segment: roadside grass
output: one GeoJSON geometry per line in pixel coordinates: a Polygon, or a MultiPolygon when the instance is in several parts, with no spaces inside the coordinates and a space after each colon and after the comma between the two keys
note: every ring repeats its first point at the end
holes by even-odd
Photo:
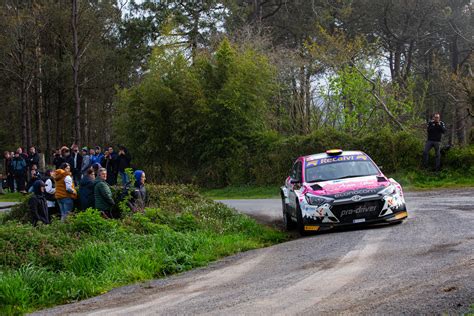
{"type": "Polygon", "coordinates": [[[217,200],[224,199],[252,199],[275,198],[279,197],[279,185],[271,186],[248,186],[231,186],[223,188],[213,189],[202,189],[200,190],[203,195],[211,199],[217,200]]]}
{"type": "Polygon", "coordinates": [[[10,193],[0,194],[0,202],[19,202],[23,199],[24,195],[18,192],[13,192],[15,193],[10,193]]]}
{"type": "MultiPolygon", "coordinates": [[[[474,166],[464,172],[445,170],[439,172],[435,172],[423,170],[419,170],[391,173],[386,174],[388,178],[393,178],[403,186],[404,190],[424,190],[450,188],[455,188],[474,187],[474,166]]],[[[279,198],[279,186],[265,186],[250,185],[246,186],[232,186],[216,189],[200,189],[201,193],[208,198],[216,200],[231,199],[262,199],[279,198]]]]}
{"type": "Polygon", "coordinates": [[[401,184],[405,190],[424,190],[448,188],[453,188],[474,187],[474,166],[462,173],[458,171],[443,170],[439,172],[433,172],[421,170],[415,171],[401,172],[389,175],[401,184]]]}
{"type": "Polygon", "coordinates": [[[104,293],[119,286],[166,276],[205,265],[224,256],[281,242],[288,238],[284,233],[259,224],[254,220],[223,205],[202,197],[190,186],[148,186],[152,205],[143,213],[130,214],[119,220],[105,220],[97,210],[89,209],[71,216],[64,224],[57,219],[50,225],[32,226],[22,222],[28,219],[19,211],[25,207],[25,201],[12,211],[12,215],[3,215],[0,229],[0,314],[12,315],[28,313],[38,309],[76,301],[104,293]]]}

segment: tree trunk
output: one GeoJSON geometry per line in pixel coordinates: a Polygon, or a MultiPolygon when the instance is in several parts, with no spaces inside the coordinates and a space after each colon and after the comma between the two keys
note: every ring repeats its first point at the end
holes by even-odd
{"type": "Polygon", "coordinates": [[[22,80],[20,90],[20,103],[22,116],[21,133],[22,137],[21,140],[21,144],[25,149],[28,145],[27,140],[27,114],[28,108],[27,110],[26,93],[26,84],[27,83],[22,80]]]}
{"type": "Polygon", "coordinates": [[[38,65],[37,68],[37,72],[35,88],[36,94],[36,133],[37,138],[36,145],[43,151],[43,122],[42,118],[44,103],[43,99],[44,99],[43,91],[42,78],[42,55],[41,48],[37,45],[36,52],[36,56],[38,65]]]}
{"type": "Polygon", "coordinates": [[[72,0],[72,17],[71,21],[73,42],[73,73],[74,95],[75,106],[74,123],[74,144],[81,144],[81,109],[79,87],[79,78],[78,80],[79,73],[80,55],[79,51],[78,32],[77,28],[78,26],[78,0],[72,0]]]}

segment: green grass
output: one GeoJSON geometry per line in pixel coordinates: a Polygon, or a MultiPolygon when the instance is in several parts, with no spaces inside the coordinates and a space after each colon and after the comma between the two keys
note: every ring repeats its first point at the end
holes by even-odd
{"type": "Polygon", "coordinates": [[[0,194],[0,202],[19,202],[22,200],[23,194],[22,194],[18,192],[13,192],[15,193],[10,193],[0,194]]]}
{"type": "MultiPolygon", "coordinates": [[[[401,184],[405,190],[425,190],[434,189],[453,188],[474,187],[474,171],[472,168],[463,173],[444,170],[440,172],[433,172],[422,170],[401,172],[390,174],[386,176],[393,178],[401,184]]],[[[205,196],[214,200],[233,199],[254,199],[279,198],[279,186],[262,186],[250,185],[248,186],[232,186],[216,189],[201,189],[201,193],[205,196]]]]}
{"type": "Polygon", "coordinates": [[[252,199],[275,198],[279,198],[279,186],[275,185],[276,186],[231,186],[223,188],[215,189],[202,189],[201,192],[206,197],[217,200],[222,199],[252,199]]]}
{"type": "Polygon", "coordinates": [[[0,227],[0,315],[22,314],[46,307],[80,300],[106,292],[115,287],[169,275],[205,265],[214,260],[239,252],[271,245],[288,239],[284,233],[259,224],[249,217],[237,213],[225,206],[204,198],[187,186],[149,186],[152,207],[143,214],[131,214],[120,220],[104,220],[97,211],[90,209],[70,217],[65,224],[57,220],[50,225],[40,225],[35,228],[30,225],[13,219],[14,217],[26,221],[20,210],[25,207],[25,201],[14,210],[11,215],[3,217],[0,227]]]}
{"type": "Polygon", "coordinates": [[[421,171],[416,171],[402,172],[389,175],[401,184],[405,190],[427,190],[434,189],[453,188],[474,187],[474,174],[473,170],[468,170],[464,173],[448,171],[447,169],[439,172],[421,171]]]}

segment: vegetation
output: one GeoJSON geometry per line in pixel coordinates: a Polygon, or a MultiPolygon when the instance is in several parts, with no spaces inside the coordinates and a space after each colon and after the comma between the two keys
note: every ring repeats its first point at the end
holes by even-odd
{"type": "Polygon", "coordinates": [[[18,202],[22,200],[23,198],[23,194],[16,192],[12,193],[10,193],[0,194],[0,202],[18,202]]]}
{"type": "Polygon", "coordinates": [[[24,313],[50,306],[79,300],[103,293],[117,286],[169,275],[204,265],[223,256],[280,242],[286,238],[283,233],[260,225],[248,217],[237,213],[225,206],[202,197],[190,186],[149,186],[153,205],[143,214],[137,213],[118,220],[104,220],[96,210],[90,209],[76,214],[63,223],[57,220],[50,225],[33,226],[20,222],[28,220],[18,209],[0,225],[0,248],[2,255],[0,262],[0,314],[13,314],[24,313]]]}
{"type": "Polygon", "coordinates": [[[11,118],[0,122],[0,148],[8,149],[35,144],[45,153],[64,144],[95,145],[124,144],[129,148],[135,165],[147,170],[147,176],[159,182],[189,182],[207,187],[254,185],[277,185],[297,155],[337,146],[365,150],[386,168],[387,172],[408,173],[419,168],[419,157],[426,135],[426,122],[433,112],[440,112],[449,129],[442,141],[454,151],[472,144],[473,90],[472,52],[473,4],[468,0],[445,0],[402,2],[386,0],[325,1],[255,0],[224,1],[49,1],[38,0],[26,2],[6,1],[0,5],[0,58],[1,116],[11,118]]]}

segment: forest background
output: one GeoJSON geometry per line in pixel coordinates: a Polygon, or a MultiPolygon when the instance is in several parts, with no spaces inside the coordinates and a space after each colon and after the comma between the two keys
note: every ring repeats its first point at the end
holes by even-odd
{"type": "Polygon", "coordinates": [[[473,119],[474,5],[470,0],[333,0],[142,1],[82,0],[1,0],[0,12],[0,150],[36,145],[49,158],[51,151],[62,145],[76,143],[82,146],[124,145],[131,151],[134,165],[144,168],[149,178],[159,182],[190,182],[209,187],[247,184],[270,185],[282,182],[296,157],[335,147],[364,150],[390,173],[419,170],[427,120],[438,111],[449,129],[443,140],[443,167],[463,175],[474,174],[473,119]]]}

